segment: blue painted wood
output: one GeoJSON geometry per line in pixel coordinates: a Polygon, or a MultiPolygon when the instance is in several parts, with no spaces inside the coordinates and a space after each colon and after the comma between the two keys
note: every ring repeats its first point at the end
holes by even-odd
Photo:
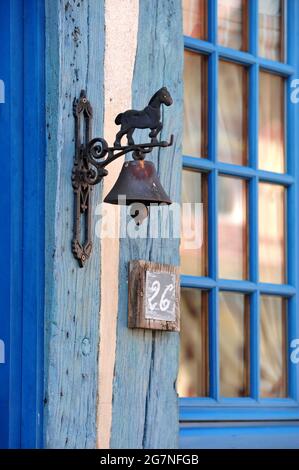
{"type": "Polygon", "coordinates": [[[296,294],[296,290],[294,286],[281,284],[259,283],[254,283],[250,281],[231,280],[225,279],[219,279],[218,282],[211,278],[207,277],[201,277],[185,275],[181,275],[181,283],[183,287],[195,287],[205,289],[210,289],[218,285],[220,290],[241,292],[248,293],[259,292],[263,294],[283,296],[284,297],[291,297],[296,294]]]}
{"type": "Polygon", "coordinates": [[[208,23],[209,27],[208,36],[210,43],[215,44],[217,43],[218,31],[217,23],[218,7],[218,0],[211,0],[208,2],[208,23]]]}
{"type": "Polygon", "coordinates": [[[210,42],[206,42],[205,40],[198,39],[188,36],[184,36],[184,44],[186,49],[205,54],[211,54],[217,51],[220,57],[235,62],[246,65],[251,65],[256,63],[256,58],[251,54],[247,52],[234,50],[227,47],[216,45],[210,42]]]}
{"type": "Polygon", "coordinates": [[[251,0],[248,4],[249,16],[248,20],[249,26],[248,36],[249,42],[249,50],[255,58],[258,54],[258,0],[251,0]]]}
{"type": "MultiPolygon", "coordinates": [[[[218,174],[216,169],[215,171],[210,172],[208,176],[208,227],[217,227],[217,218],[218,196],[217,189],[218,191],[217,178],[218,174]]],[[[208,239],[208,270],[211,277],[213,279],[217,282],[218,276],[218,235],[216,230],[208,230],[208,239]]]]}
{"type": "MultiPolygon", "coordinates": [[[[299,74],[298,38],[299,30],[299,4],[293,0],[288,1],[288,18],[287,63],[270,61],[258,56],[258,21],[257,0],[250,2],[249,17],[250,27],[249,52],[236,51],[216,45],[215,17],[213,12],[216,6],[215,0],[210,5],[212,12],[209,19],[209,24],[212,29],[209,38],[213,43],[185,37],[185,47],[199,53],[208,54],[210,67],[209,86],[209,160],[187,156],[183,156],[183,166],[209,173],[209,278],[181,275],[181,284],[186,287],[209,289],[210,304],[210,359],[211,395],[214,399],[201,398],[180,400],[180,420],[200,420],[257,419],[298,420],[299,416],[298,395],[299,383],[298,367],[289,360],[288,373],[289,398],[283,399],[264,400],[259,398],[259,306],[261,294],[278,295],[288,298],[288,342],[298,336],[298,290],[299,274],[298,241],[299,237],[298,202],[299,165],[296,156],[299,144],[297,128],[299,121],[298,107],[289,100],[292,80],[299,74]],[[251,313],[250,323],[251,367],[250,377],[252,398],[240,399],[219,399],[219,367],[217,353],[218,308],[215,293],[218,289],[223,290],[248,293],[250,297],[251,313]],[[217,162],[217,111],[213,95],[218,90],[215,74],[217,63],[217,56],[249,66],[250,101],[249,106],[249,167],[243,167],[217,162]],[[217,278],[217,218],[216,177],[217,173],[229,175],[247,179],[249,183],[249,242],[250,250],[249,263],[250,281],[231,281],[217,278]],[[259,283],[258,254],[258,186],[260,180],[285,186],[287,195],[287,225],[288,229],[287,242],[287,283],[282,285],[259,283]],[[287,172],[283,175],[258,169],[257,155],[258,149],[258,114],[259,98],[258,93],[260,68],[284,76],[287,80],[286,104],[287,120],[287,172]]],[[[224,432],[222,438],[230,436],[224,432]]],[[[196,443],[196,433],[192,443],[196,443]]],[[[225,439],[226,444],[229,445],[229,440],[225,439]]]]}
{"type": "Polygon", "coordinates": [[[215,45],[210,42],[206,42],[206,41],[187,36],[184,36],[184,42],[185,48],[191,50],[196,51],[194,52],[199,51],[204,54],[206,53],[210,54],[214,52],[215,50],[215,45]]]}
{"type": "Polygon", "coordinates": [[[286,297],[292,296],[296,294],[296,290],[294,286],[286,285],[282,284],[280,285],[261,283],[258,284],[259,290],[262,294],[277,295],[278,295],[286,297]]]}
{"type": "MultiPolygon", "coordinates": [[[[287,225],[289,229],[287,233],[287,271],[288,283],[293,285],[296,290],[296,295],[288,300],[288,341],[290,346],[292,339],[299,337],[298,300],[299,274],[299,250],[298,246],[299,234],[299,218],[298,214],[299,206],[298,195],[299,175],[298,154],[299,142],[298,135],[299,113],[298,105],[293,103],[290,98],[292,90],[291,85],[293,79],[298,77],[299,71],[298,43],[299,35],[299,4],[294,0],[289,0],[287,16],[289,35],[287,39],[286,49],[288,62],[292,64],[296,72],[293,76],[288,78],[286,89],[286,93],[287,133],[288,137],[287,144],[287,167],[288,171],[294,178],[296,183],[289,187],[287,191],[287,225]]],[[[291,350],[289,348],[288,377],[289,395],[299,402],[299,378],[298,365],[293,364],[290,359],[291,350]]]]}
{"type": "Polygon", "coordinates": [[[216,52],[218,53],[220,58],[241,64],[247,66],[257,64],[259,67],[285,77],[289,77],[295,73],[295,68],[291,65],[284,63],[274,61],[255,56],[248,52],[240,51],[222,46],[209,43],[203,40],[184,36],[184,41],[186,49],[205,54],[211,55],[216,52]]]}
{"type": "Polygon", "coordinates": [[[219,352],[219,346],[218,348],[219,340],[219,289],[216,287],[212,289],[209,295],[209,371],[210,369],[209,377],[209,381],[210,389],[209,393],[213,400],[219,400],[220,393],[219,378],[220,371],[219,352]]]}
{"type": "Polygon", "coordinates": [[[252,398],[234,399],[222,399],[218,401],[211,398],[195,398],[188,401],[185,399],[180,399],[180,418],[181,422],[216,421],[250,421],[254,420],[259,421],[282,420],[299,421],[299,414],[298,405],[296,401],[290,399],[274,402],[264,400],[258,401],[252,398]]]}
{"type": "MultiPolygon", "coordinates": [[[[218,60],[220,60],[216,51],[209,57],[209,79],[208,102],[208,157],[215,164],[214,169],[208,174],[208,227],[217,227],[218,209],[218,171],[216,167],[218,159],[218,60]]],[[[219,361],[218,338],[219,313],[218,288],[216,286],[209,292],[209,300],[208,304],[209,314],[209,393],[211,397],[217,400],[219,399],[219,361]]],[[[217,284],[218,276],[218,231],[208,229],[208,272],[210,276],[217,284]]],[[[210,4],[210,36],[215,45],[217,41],[217,1],[213,0],[210,4]]]]}
{"type": "Polygon", "coordinates": [[[44,2],[36,0],[25,0],[23,13],[24,17],[24,82],[23,86],[24,100],[24,158],[22,207],[23,213],[23,284],[22,375],[22,448],[38,448],[43,446],[43,397],[44,369],[43,365],[44,355],[44,254],[44,223],[45,217],[44,204],[45,182],[45,99],[44,60],[45,40],[44,2]]]}
{"type": "Polygon", "coordinates": [[[256,59],[253,55],[248,52],[231,49],[227,47],[221,46],[217,46],[217,50],[219,54],[219,56],[223,59],[235,62],[239,64],[250,66],[256,63],[256,59]]]}
{"type": "Polygon", "coordinates": [[[260,170],[259,169],[256,173],[260,181],[270,182],[283,185],[288,186],[294,183],[295,181],[294,177],[291,175],[286,173],[284,174],[278,174],[266,171],[260,170]]]}
{"type": "Polygon", "coordinates": [[[218,136],[218,70],[218,55],[216,51],[209,57],[208,68],[209,87],[208,94],[208,107],[209,111],[208,116],[208,155],[209,159],[213,162],[217,162],[218,136]]]}
{"type": "Polygon", "coordinates": [[[242,404],[247,407],[248,406],[257,406],[260,408],[263,406],[274,406],[290,408],[290,407],[297,408],[297,401],[293,399],[289,398],[265,398],[261,399],[257,402],[254,398],[249,396],[245,397],[237,397],[233,398],[225,397],[220,397],[218,401],[210,397],[204,397],[182,398],[180,400],[183,406],[187,407],[190,406],[190,407],[196,403],[204,403],[208,406],[216,406],[219,408],[225,406],[227,407],[233,404],[238,407],[242,407],[242,404]]]}
{"type": "MultiPolygon", "coordinates": [[[[10,20],[11,28],[9,33],[10,65],[10,93],[7,97],[10,108],[10,127],[9,131],[11,142],[10,148],[11,162],[11,194],[13,198],[11,202],[10,224],[11,232],[11,248],[10,252],[11,260],[11,285],[10,289],[12,293],[10,307],[10,370],[9,437],[8,447],[21,447],[22,439],[22,431],[21,427],[22,417],[22,375],[22,317],[23,279],[24,275],[23,268],[23,256],[22,252],[23,240],[23,193],[24,189],[23,176],[24,155],[23,150],[25,144],[23,128],[24,124],[23,93],[24,74],[23,73],[24,61],[22,45],[24,36],[23,27],[23,1],[17,0],[10,2],[10,20]]],[[[32,371],[33,375],[32,379],[34,384],[36,371],[33,364],[32,371]]]]}
{"type": "Polygon", "coordinates": [[[9,52],[10,42],[10,16],[11,12],[10,5],[4,5],[2,1],[0,5],[0,52],[1,56],[0,67],[0,77],[3,81],[5,86],[5,96],[6,102],[0,104],[0,157],[2,172],[7,176],[3,180],[2,194],[0,200],[0,222],[1,226],[0,235],[0,242],[2,247],[5,247],[6,261],[1,263],[0,272],[0,302],[1,306],[0,313],[0,339],[4,342],[5,352],[5,363],[0,363],[0,414],[1,418],[0,435],[0,448],[8,448],[9,417],[9,372],[10,350],[10,281],[11,267],[10,263],[11,239],[11,211],[6,209],[11,207],[10,177],[11,171],[11,159],[6,157],[10,154],[11,142],[10,129],[11,109],[9,96],[11,88],[10,75],[10,56],[9,52]]]}
{"type": "MultiPolygon", "coordinates": [[[[7,4],[0,3],[1,56],[0,75],[5,83],[5,103],[0,106],[1,134],[1,165],[6,176],[1,201],[6,206],[1,208],[1,238],[7,258],[7,262],[2,264],[0,285],[1,306],[1,335],[6,332],[5,344],[6,354],[6,376],[1,378],[1,393],[6,395],[4,404],[1,397],[1,428],[0,447],[28,447],[32,448],[41,446],[42,430],[43,345],[43,302],[44,282],[43,278],[44,262],[43,252],[44,242],[43,230],[44,222],[43,206],[44,202],[44,111],[43,67],[44,47],[43,3],[33,0],[12,0],[7,4]]],[[[0,375],[4,371],[0,364],[0,375]]]]}
{"type": "MultiPolygon", "coordinates": [[[[127,328],[127,297],[128,261],[132,259],[141,259],[164,263],[179,264],[178,239],[120,239],[119,291],[119,302],[115,372],[113,388],[113,410],[111,436],[111,448],[178,448],[178,405],[175,385],[177,373],[179,340],[177,333],[168,332],[131,330],[127,328]]],[[[181,27],[181,2],[177,0],[145,0],[139,3],[139,21],[138,44],[132,88],[133,108],[143,108],[145,97],[150,97],[154,91],[164,85],[169,89],[174,99],[174,105],[163,114],[164,126],[161,138],[168,138],[172,132],[175,137],[174,147],[151,153],[150,158],[156,165],[161,182],[173,201],[180,201],[181,146],[182,132],[182,57],[183,43],[181,27]],[[149,16],[149,11],[156,13],[149,16]]],[[[122,224],[127,223],[123,213],[122,224]]]]}
{"type": "Polygon", "coordinates": [[[189,288],[196,287],[206,289],[210,289],[216,286],[216,281],[212,279],[209,277],[201,277],[186,275],[181,275],[181,285],[184,287],[191,287],[189,288]]]}
{"type": "Polygon", "coordinates": [[[223,424],[219,423],[190,426],[186,427],[182,426],[180,446],[184,449],[211,449],[215,448],[224,449],[241,449],[260,448],[261,446],[266,449],[299,449],[299,427],[298,423],[281,422],[272,424],[266,423],[239,423],[238,425],[230,423],[223,424]]]}
{"type": "MultiPolygon", "coordinates": [[[[258,282],[258,220],[258,178],[255,173],[258,167],[258,140],[257,138],[259,126],[259,65],[256,63],[249,68],[249,81],[250,97],[248,109],[249,114],[248,137],[248,154],[249,164],[254,173],[248,184],[248,217],[249,229],[248,233],[249,237],[249,275],[253,285],[258,282]]],[[[259,329],[259,306],[260,296],[258,291],[254,291],[250,297],[250,395],[255,400],[259,399],[260,372],[259,363],[259,354],[260,350],[259,345],[260,336],[259,329]]],[[[255,58],[258,53],[258,7],[257,0],[254,0],[248,4],[249,12],[249,50],[255,58]]],[[[252,410],[250,410],[247,417],[243,419],[252,419],[252,410]]],[[[244,403],[242,406],[242,413],[245,414],[244,403]]],[[[254,412],[256,412],[256,402],[254,402],[254,412]]],[[[236,413],[240,418],[240,412],[236,413]]]]}
{"type": "MultiPolygon", "coordinates": [[[[97,407],[100,281],[100,241],[94,238],[93,252],[84,269],[80,269],[71,252],[71,245],[73,221],[73,193],[71,180],[74,152],[74,123],[72,109],[74,98],[79,96],[81,89],[85,89],[94,109],[93,134],[103,136],[103,75],[104,53],[104,2],[91,0],[75,2],[62,2],[58,0],[46,0],[46,21],[47,153],[46,180],[46,237],[45,348],[45,406],[44,419],[45,437],[44,446],[50,448],[93,448],[96,444],[96,411],[97,407]]],[[[101,189],[99,185],[93,189],[93,202],[100,201],[101,189]]],[[[92,226],[96,227],[93,216],[92,226]]]]}
{"type": "MultiPolygon", "coordinates": [[[[220,162],[215,163],[208,159],[183,155],[183,163],[184,167],[196,169],[204,171],[211,171],[216,168],[218,169],[219,173],[228,175],[237,176],[246,179],[251,179],[256,176],[259,180],[283,185],[287,187],[291,185],[295,182],[294,176],[288,173],[277,173],[256,169],[257,162],[252,159],[254,154],[257,155],[257,150],[250,148],[256,144],[250,141],[249,150],[250,166],[241,166],[228,163],[220,162]]],[[[210,150],[215,146],[215,140],[210,139],[210,150]]],[[[250,119],[249,130],[252,136],[251,128],[253,123],[253,119],[250,119]]],[[[211,155],[216,155],[216,151],[211,150],[211,155]]],[[[254,130],[258,129],[254,122],[254,130]]],[[[253,107],[253,103],[251,103],[251,110],[253,107]]],[[[212,127],[211,130],[213,132],[212,127]]]]}
{"type": "Polygon", "coordinates": [[[229,291],[234,290],[232,291],[238,292],[251,293],[256,291],[256,284],[250,281],[226,280],[228,279],[219,279],[218,284],[220,290],[225,291],[229,291]]]}
{"type": "MultiPolygon", "coordinates": [[[[299,190],[298,186],[299,182],[299,169],[298,158],[295,158],[293,162],[294,168],[293,170],[297,183],[294,193],[294,209],[296,215],[295,228],[297,234],[296,245],[296,250],[294,258],[294,262],[295,266],[294,271],[294,280],[296,284],[297,295],[292,301],[293,305],[290,306],[292,314],[291,321],[293,325],[293,330],[291,334],[292,337],[299,338],[298,300],[299,278],[299,250],[298,246],[299,230],[299,218],[298,214],[299,206],[299,190]]],[[[292,7],[289,7],[295,9],[296,14],[290,23],[293,28],[295,39],[295,44],[298,44],[299,36],[299,21],[298,17],[299,11],[299,7],[295,1],[296,0],[292,0],[292,7]]],[[[296,373],[290,385],[290,390],[291,396],[295,398],[299,403],[299,377],[298,366],[296,369],[296,373]]],[[[299,138],[297,130],[299,125],[299,108],[295,106],[294,121],[294,132],[293,136],[294,142],[294,146],[297,150],[299,147],[299,138]]],[[[293,44],[290,38],[288,46],[289,55],[293,49],[292,58],[294,62],[296,70],[297,77],[299,73],[299,56],[293,48],[292,50],[293,44]]],[[[288,14],[291,16],[292,10],[290,9],[288,14]]],[[[294,369],[294,364],[291,365],[294,369]]]]}
{"type": "Polygon", "coordinates": [[[257,291],[250,296],[250,363],[250,393],[252,398],[259,401],[260,393],[260,326],[259,328],[260,322],[259,306],[260,304],[260,293],[257,291]]]}
{"type": "Polygon", "coordinates": [[[203,171],[211,171],[214,167],[214,163],[208,159],[204,158],[200,158],[188,156],[183,155],[183,166],[187,168],[201,169],[203,171]]]}
{"type": "Polygon", "coordinates": [[[292,65],[284,64],[286,63],[277,62],[261,58],[260,57],[257,61],[257,62],[262,69],[275,73],[287,78],[295,73],[295,69],[292,65]]]}

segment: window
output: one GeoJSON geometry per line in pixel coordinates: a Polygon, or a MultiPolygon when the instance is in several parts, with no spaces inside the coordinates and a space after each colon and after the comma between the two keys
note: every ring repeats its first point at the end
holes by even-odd
{"type": "Polygon", "coordinates": [[[181,322],[180,366],[177,386],[181,402],[181,417],[183,421],[217,420],[287,419],[299,418],[296,366],[290,361],[290,342],[296,335],[298,260],[298,220],[296,195],[298,182],[295,160],[298,155],[298,141],[294,125],[294,106],[289,99],[292,81],[296,76],[294,46],[294,2],[279,0],[213,0],[209,1],[183,0],[185,55],[184,82],[184,124],[182,203],[192,203],[194,207],[183,212],[183,218],[190,216],[193,230],[200,233],[201,246],[189,247],[183,234],[181,246],[181,322]],[[202,206],[200,219],[195,217],[195,204],[202,206]]]}

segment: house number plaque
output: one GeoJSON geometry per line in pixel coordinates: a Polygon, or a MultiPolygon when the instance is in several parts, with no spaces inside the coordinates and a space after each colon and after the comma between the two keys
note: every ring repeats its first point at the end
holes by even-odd
{"type": "Polygon", "coordinates": [[[179,276],[178,267],[170,265],[166,265],[139,260],[129,262],[129,307],[128,326],[131,328],[137,328],[154,329],[170,331],[179,331],[179,276]]]}

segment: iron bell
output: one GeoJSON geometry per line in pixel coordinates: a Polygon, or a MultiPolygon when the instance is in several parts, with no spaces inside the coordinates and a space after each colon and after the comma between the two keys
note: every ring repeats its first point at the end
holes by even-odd
{"type": "Polygon", "coordinates": [[[119,196],[126,196],[125,204],[128,205],[138,202],[148,206],[152,203],[163,203],[168,205],[172,203],[169,197],[163,188],[157,174],[155,166],[152,162],[143,160],[126,161],[123,166],[118,178],[115,184],[104,200],[104,202],[112,204],[119,204],[119,196]]]}

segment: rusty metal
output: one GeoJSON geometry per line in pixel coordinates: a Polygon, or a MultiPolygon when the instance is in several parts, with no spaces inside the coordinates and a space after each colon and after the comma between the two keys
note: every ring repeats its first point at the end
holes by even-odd
{"type": "Polygon", "coordinates": [[[158,177],[154,164],[151,161],[138,160],[134,161],[128,161],[124,163],[118,178],[115,184],[103,201],[112,204],[119,204],[121,200],[120,197],[124,196],[125,204],[129,205],[136,202],[140,202],[146,206],[156,203],[160,203],[171,204],[171,200],[163,188],[158,177]]]}
{"type": "Polygon", "coordinates": [[[120,147],[121,138],[125,135],[127,135],[128,145],[134,145],[133,133],[136,128],[141,129],[151,129],[149,136],[151,138],[152,143],[157,143],[157,134],[162,131],[163,125],[161,121],[161,113],[160,108],[162,104],[169,106],[173,103],[172,97],[166,87],[162,87],[153,95],[148,104],[143,110],[128,110],[123,113],[119,113],[115,120],[116,125],[121,125],[120,131],[116,134],[116,138],[114,143],[114,147],[120,147]]]}
{"type": "Polygon", "coordinates": [[[73,107],[75,122],[75,155],[72,173],[72,184],[74,192],[74,217],[72,247],[73,255],[78,261],[80,267],[84,266],[92,251],[91,226],[91,199],[92,187],[100,182],[109,172],[104,168],[118,158],[132,151],[133,160],[124,164],[116,184],[103,201],[114,204],[119,204],[118,195],[123,195],[127,197],[126,205],[135,202],[140,202],[147,206],[152,203],[162,203],[171,204],[169,197],[165,192],[160,182],[154,166],[152,162],[144,161],[145,156],[156,147],[167,147],[173,145],[173,134],[169,142],[165,141],[158,142],[156,138],[158,133],[163,129],[160,120],[160,104],[172,105],[172,99],[167,89],[163,87],[153,95],[147,107],[143,111],[130,110],[118,115],[115,121],[122,126],[118,133],[113,147],[109,147],[105,139],[97,137],[92,139],[91,134],[93,110],[84,90],[82,90],[79,99],[75,99],[73,107]],[[151,143],[135,144],[132,137],[135,128],[150,128],[151,143]],[[126,134],[128,138],[128,146],[120,145],[121,137],[126,134]]]}
{"type": "Polygon", "coordinates": [[[91,206],[90,202],[91,190],[91,186],[87,181],[90,170],[87,155],[85,149],[84,142],[89,142],[91,135],[92,107],[87,99],[84,91],[82,91],[79,99],[74,102],[73,108],[75,120],[75,155],[74,164],[72,172],[72,184],[74,192],[74,221],[73,228],[72,251],[81,268],[89,257],[92,249],[92,242],[90,233],[91,223],[91,206]],[[84,222],[84,238],[82,242],[81,238],[81,226],[84,222]]]}

